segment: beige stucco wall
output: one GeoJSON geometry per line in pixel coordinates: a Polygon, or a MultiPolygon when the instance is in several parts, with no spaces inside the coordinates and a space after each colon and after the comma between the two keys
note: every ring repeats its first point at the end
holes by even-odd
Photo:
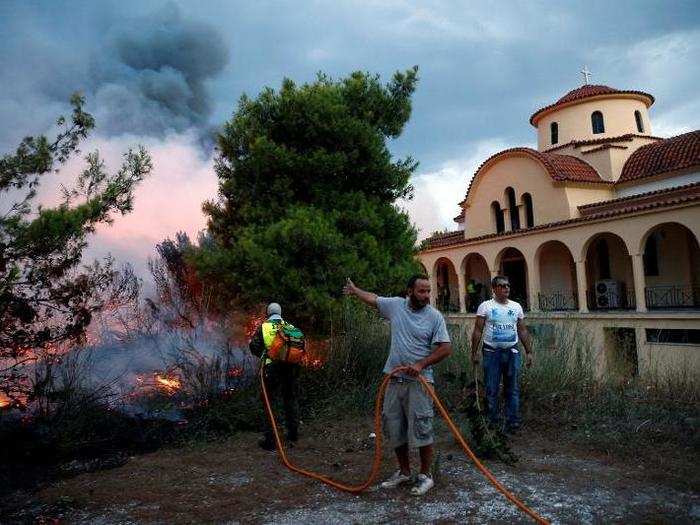
{"type": "MultiPolygon", "coordinates": [[[[509,206],[504,192],[507,187],[513,187],[516,197],[516,203],[520,204],[524,193],[530,193],[533,200],[533,212],[536,225],[570,218],[570,208],[565,187],[553,186],[551,178],[538,161],[525,155],[507,157],[482,170],[472,184],[469,194],[469,200],[465,209],[465,222],[467,226],[467,236],[472,237],[496,232],[491,205],[492,201],[498,201],[502,209],[509,206]]],[[[525,210],[521,204],[519,209],[521,226],[525,224],[525,210]]],[[[509,217],[506,213],[505,224],[507,231],[510,227],[509,217]]]]}
{"type": "Polygon", "coordinates": [[[628,183],[623,183],[616,187],[616,197],[624,197],[669,188],[700,182],[700,170],[694,169],[690,169],[672,174],[673,176],[655,177],[645,180],[628,183]]]}
{"type": "Polygon", "coordinates": [[[603,185],[569,185],[564,186],[569,206],[568,214],[568,218],[575,218],[580,216],[578,206],[609,200],[615,198],[614,190],[611,186],[603,185]]]}
{"type": "Polygon", "coordinates": [[[566,246],[558,242],[553,242],[548,244],[543,245],[539,253],[540,269],[540,283],[542,293],[549,294],[557,292],[564,293],[573,293],[576,288],[575,266],[571,255],[566,246]]]}
{"type": "MultiPolygon", "coordinates": [[[[579,338],[592,352],[597,374],[603,376],[615,360],[616,345],[609,335],[610,328],[628,328],[634,330],[639,374],[665,377],[682,376],[695,379],[696,384],[700,385],[700,349],[698,345],[684,344],[663,344],[647,342],[646,329],[700,329],[700,312],[643,314],[632,312],[615,312],[595,314],[550,314],[538,312],[525,314],[525,322],[529,327],[548,326],[556,327],[557,333],[565,332],[570,339],[575,331],[579,338]]],[[[473,330],[475,314],[451,314],[447,316],[447,323],[460,325],[468,335],[473,330]]],[[[535,341],[536,348],[546,352],[546,346],[541,339],[535,341]]]]}
{"type": "Polygon", "coordinates": [[[586,140],[617,136],[632,133],[638,133],[634,114],[635,110],[640,110],[644,126],[644,135],[651,135],[651,123],[646,105],[641,100],[623,95],[617,95],[613,98],[587,99],[577,104],[559,109],[542,117],[537,123],[538,137],[538,149],[542,151],[553,146],[550,139],[550,122],[558,122],[559,134],[558,144],[564,144],[573,140],[586,140]],[[603,113],[605,133],[593,134],[591,123],[591,114],[597,110],[603,113]]]}

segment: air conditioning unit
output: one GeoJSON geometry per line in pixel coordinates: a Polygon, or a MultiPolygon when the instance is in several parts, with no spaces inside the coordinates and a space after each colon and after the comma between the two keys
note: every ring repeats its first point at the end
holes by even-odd
{"type": "Polygon", "coordinates": [[[621,304],[621,298],[622,286],[620,281],[613,279],[604,279],[596,282],[595,287],[595,303],[598,308],[618,308],[621,304]]]}

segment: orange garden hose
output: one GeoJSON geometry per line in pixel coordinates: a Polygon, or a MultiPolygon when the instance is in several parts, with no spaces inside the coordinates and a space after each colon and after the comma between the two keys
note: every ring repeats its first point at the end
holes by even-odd
{"type": "MultiPolygon", "coordinates": [[[[376,435],[374,457],[368,478],[362,483],[358,485],[347,485],[320,474],[297,467],[288,458],[282,442],[271,406],[264,379],[264,366],[260,366],[260,373],[261,386],[265,408],[272,427],[277,449],[283,464],[292,471],[317,480],[337,489],[351,493],[360,493],[369,487],[377,477],[381,465],[382,455],[382,445],[381,416],[384,397],[390,378],[405,369],[404,367],[397,368],[384,377],[377,393],[375,406],[374,425],[376,435]]],[[[485,477],[508,499],[522,511],[527,514],[540,524],[549,524],[546,520],[532,510],[505,488],[479,460],[468,445],[441,402],[430,385],[422,376],[417,376],[421,383],[431,397],[450,430],[465,452],[485,477]]]]}

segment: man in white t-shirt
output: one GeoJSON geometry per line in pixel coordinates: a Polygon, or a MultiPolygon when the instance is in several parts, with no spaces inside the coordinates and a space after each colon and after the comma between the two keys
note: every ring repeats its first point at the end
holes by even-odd
{"type": "Polygon", "coordinates": [[[476,320],[471,342],[471,358],[476,366],[479,362],[478,348],[483,334],[483,366],[488,415],[491,423],[499,425],[498,396],[500,383],[503,376],[505,402],[506,432],[516,432],[520,427],[521,423],[519,405],[519,377],[521,362],[518,341],[521,341],[526,353],[526,367],[532,366],[532,352],[530,335],[523,321],[524,315],[521,305],[508,299],[510,285],[507,277],[497,276],[492,280],[493,298],[480,304],[476,314],[476,320]]]}

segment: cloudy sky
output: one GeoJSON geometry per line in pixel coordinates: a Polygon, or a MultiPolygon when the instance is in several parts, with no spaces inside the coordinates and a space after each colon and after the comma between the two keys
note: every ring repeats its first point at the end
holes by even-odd
{"type": "MultiPolygon", "coordinates": [[[[120,155],[130,146],[143,143],[154,157],[155,173],[138,189],[135,212],[98,231],[91,250],[96,256],[109,252],[143,270],[156,242],[182,229],[193,235],[205,226],[200,203],[216,194],[217,181],[212,168],[212,135],[232,113],[241,94],[255,96],[264,86],[278,87],[285,76],[300,82],[312,81],[319,70],[338,78],[358,69],[376,73],[388,80],[393,71],[420,65],[420,82],[414,98],[414,112],[403,136],[390,145],[397,158],[410,154],[421,163],[413,181],[417,197],[405,205],[423,238],[436,229],[453,228],[458,204],[476,167],[488,156],[507,147],[536,144],[535,130],[528,125],[529,114],[583,83],[579,72],[585,64],[593,73],[591,83],[648,91],[657,97],[651,113],[654,135],[668,136],[700,128],[700,5],[697,0],[679,1],[496,2],[464,1],[240,1],[115,1],[1,0],[0,26],[2,86],[0,93],[0,151],[9,152],[25,134],[50,133],[56,116],[67,111],[69,94],[81,89],[98,124],[83,152],[97,148],[112,167],[118,166],[120,155]]],[[[43,187],[42,198],[49,202],[57,184],[80,172],[80,158],[43,187]]]]}

